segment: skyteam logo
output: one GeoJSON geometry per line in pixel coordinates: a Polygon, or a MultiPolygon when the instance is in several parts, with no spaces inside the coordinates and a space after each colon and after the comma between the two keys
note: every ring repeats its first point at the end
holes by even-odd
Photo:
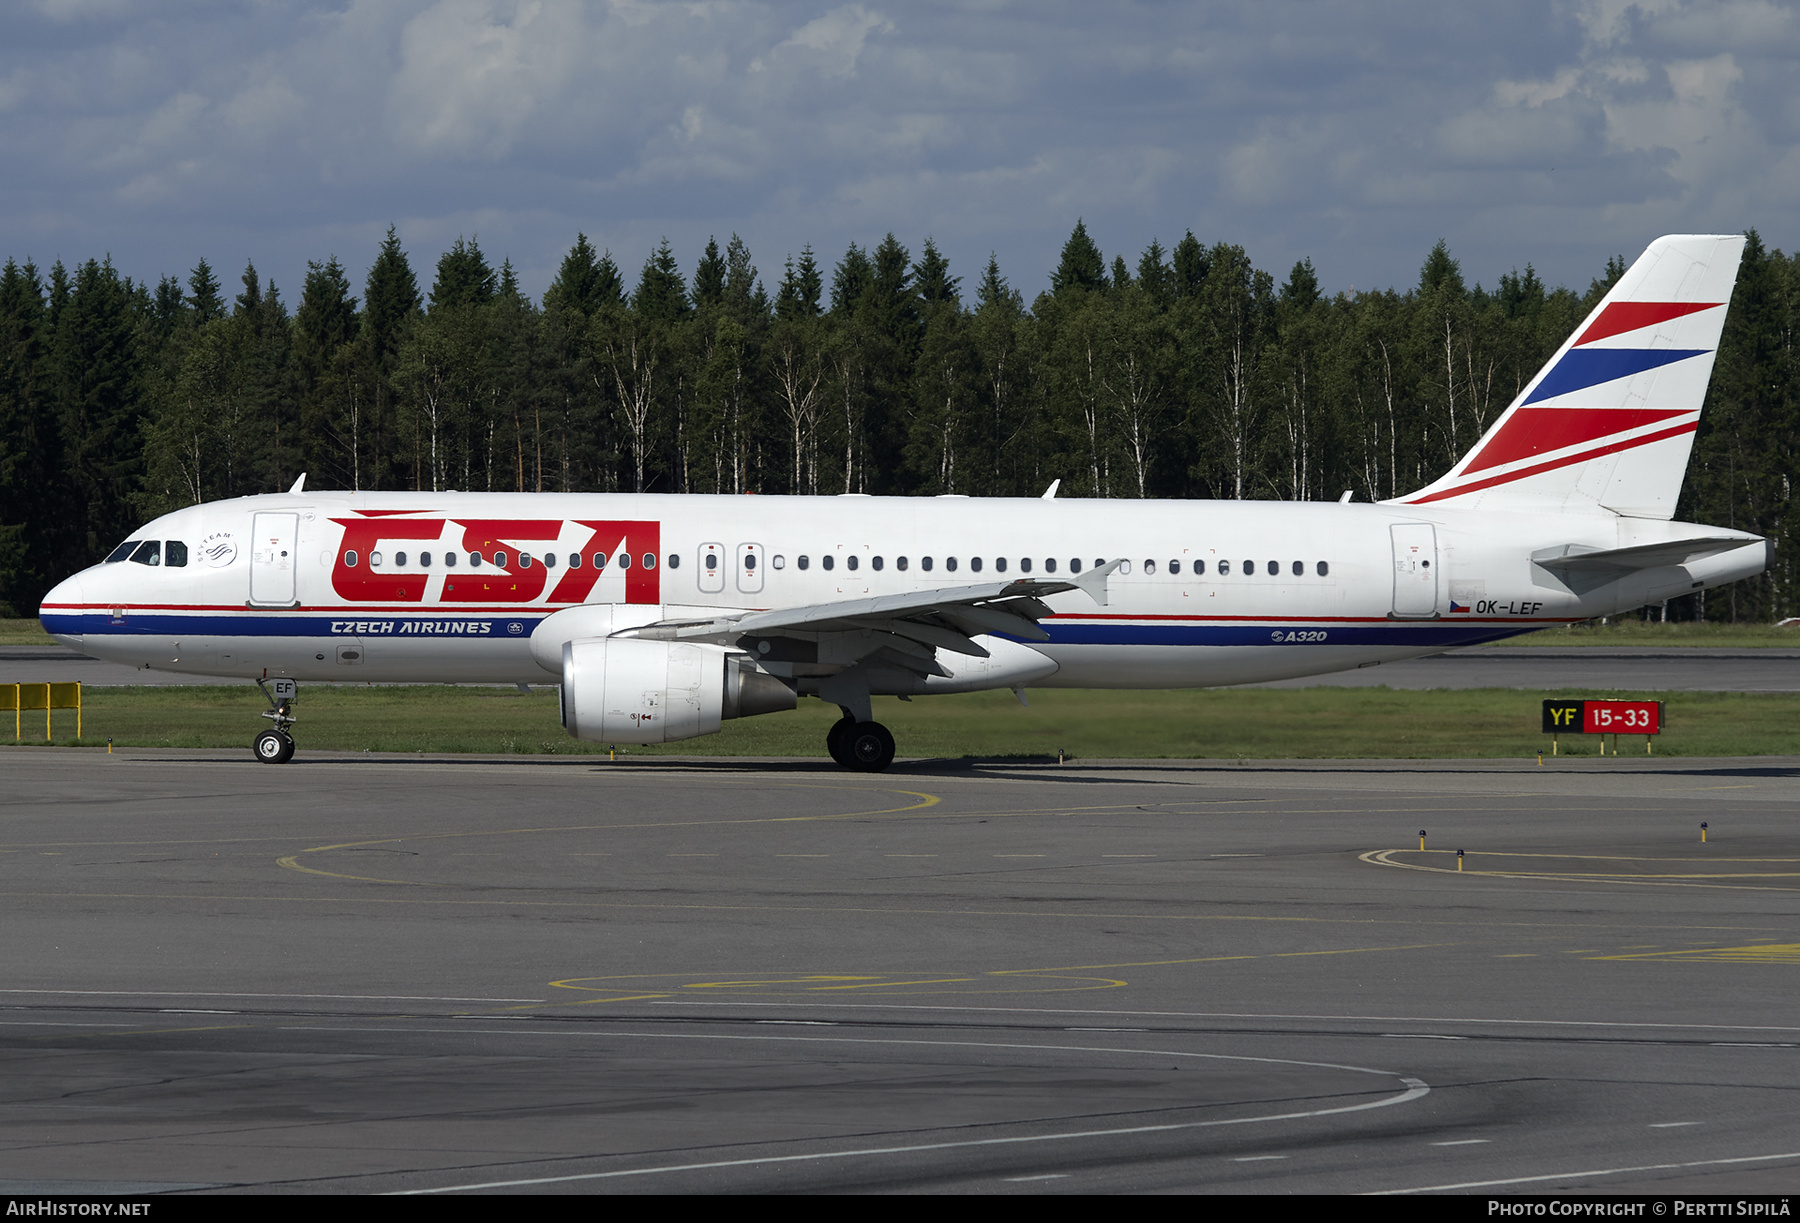
{"type": "Polygon", "coordinates": [[[209,567],[222,568],[231,565],[238,555],[238,548],[231,532],[223,531],[207,535],[199,542],[198,555],[202,563],[209,567]]]}

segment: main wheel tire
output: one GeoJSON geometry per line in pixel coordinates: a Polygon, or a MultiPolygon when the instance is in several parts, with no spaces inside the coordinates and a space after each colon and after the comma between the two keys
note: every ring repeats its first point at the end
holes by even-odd
{"type": "Polygon", "coordinates": [[[826,747],[831,758],[840,765],[847,768],[855,767],[847,751],[846,744],[849,733],[856,724],[854,717],[846,716],[833,724],[826,737],[826,747]]]}
{"type": "Polygon", "coordinates": [[[253,741],[253,752],[259,762],[270,764],[281,764],[291,757],[294,749],[293,741],[288,736],[271,729],[260,732],[253,741]]]}
{"type": "Polygon", "coordinates": [[[895,755],[895,742],[890,732],[880,723],[867,722],[856,724],[844,737],[845,753],[849,758],[849,768],[865,772],[881,772],[890,765],[895,755]]]}

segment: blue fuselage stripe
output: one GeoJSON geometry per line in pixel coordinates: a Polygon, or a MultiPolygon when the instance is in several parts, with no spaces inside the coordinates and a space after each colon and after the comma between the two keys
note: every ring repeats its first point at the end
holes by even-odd
{"type": "MultiPolygon", "coordinates": [[[[526,640],[544,616],[524,615],[501,617],[391,614],[379,616],[291,614],[235,615],[129,612],[121,618],[95,613],[45,613],[40,619],[50,633],[125,640],[135,637],[184,637],[210,639],[335,638],[526,640]]],[[[1542,627],[1540,623],[1413,621],[1338,624],[1262,622],[1258,623],[1146,622],[1048,620],[1041,623],[1050,640],[1024,644],[1119,646],[1267,646],[1307,644],[1397,647],[1449,648],[1497,640],[1542,627]]]]}

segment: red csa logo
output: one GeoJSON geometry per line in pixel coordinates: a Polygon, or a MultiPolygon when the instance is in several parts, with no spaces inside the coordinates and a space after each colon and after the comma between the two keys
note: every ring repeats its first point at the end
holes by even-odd
{"type": "Polygon", "coordinates": [[[367,563],[370,554],[399,541],[437,542],[461,527],[460,552],[481,555],[480,566],[444,568],[442,604],[583,603],[604,573],[623,572],[626,603],[660,603],[660,522],[631,520],[461,519],[395,517],[382,512],[377,516],[331,520],[345,529],[333,570],[333,591],[351,602],[422,602],[433,574],[384,572],[367,563]],[[585,540],[579,547],[580,565],[571,565],[556,544],[568,528],[585,529],[585,540]],[[555,567],[543,564],[545,553],[557,553],[555,567]],[[529,566],[520,563],[520,552],[532,554],[529,566]],[[594,565],[596,556],[605,560],[605,570],[594,565]],[[545,599],[545,590],[553,577],[557,580],[545,599]]]}

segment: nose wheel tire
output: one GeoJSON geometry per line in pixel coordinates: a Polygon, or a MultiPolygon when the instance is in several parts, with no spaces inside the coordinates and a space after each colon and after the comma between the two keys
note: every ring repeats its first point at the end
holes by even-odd
{"type": "Polygon", "coordinates": [[[895,742],[890,732],[881,723],[865,722],[854,725],[843,737],[843,748],[849,768],[864,772],[881,772],[890,765],[895,755],[895,742]]]}
{"type": "Polygon", "coordinates": [[[266,730],[257,735],[253,743],[253,750],[257,760],[262,763],[275,764],[285,763],[293,757],[296,749],[295,742],[291,736],[277,730],[266,730]]]}

